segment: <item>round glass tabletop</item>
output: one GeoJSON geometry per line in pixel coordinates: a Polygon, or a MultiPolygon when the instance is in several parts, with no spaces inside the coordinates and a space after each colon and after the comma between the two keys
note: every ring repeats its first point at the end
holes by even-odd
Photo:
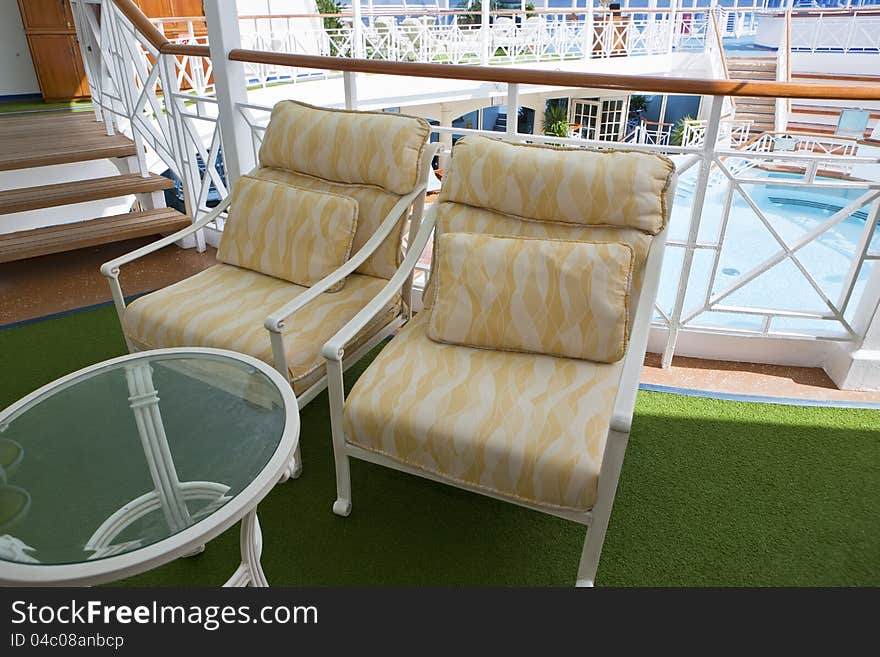
{"type": "Polygon", "coordinates": [[[278,450],[285,433],[286,407],[277,383],[255,366],[228,355],[180,351],[174,352],[147,352],[99,365],[53,383],[0,414],[0,561],[49,565],[82,563],[131,552],[175,535],[218,511],[256,480],[278,450]]]}

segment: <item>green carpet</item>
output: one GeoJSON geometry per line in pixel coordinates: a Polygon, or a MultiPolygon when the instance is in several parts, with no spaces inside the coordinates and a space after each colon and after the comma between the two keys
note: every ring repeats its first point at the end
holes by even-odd
{"type": "MultiPolygon", "coordinates": [[[[598,576],[599,585],[880,585],[880,411],[764,405],[642,392],[598,576]]],[[[330,513],[334,490],[326,395],[320,395],[302,413],[303,476],[275,488],[259,509],[265,540],[263,564],[271,584],[280,585],[573,585],[583,536],[581,526],[361,462],[353,462],[353,514],[345,520],[330,513]]],[[[113,308],[108,307],[0,331],[3,376],[0,382],[0,407],[66,372],[124,352],[113,308]]],[[[236,529],[211,542],[203,555],[179,561],[124,582],[133,585],[214,585],[223,582],[238,562],[236,529]]]]}
{"type": "Polygon", "coordinates": [[[48,103],[40,99],[28,99],[24,100],[7,100],[0,102],[0,114],[58,112],[62,111],[67,112],[93,111],[93,107],[90,100],[48,103]]]}

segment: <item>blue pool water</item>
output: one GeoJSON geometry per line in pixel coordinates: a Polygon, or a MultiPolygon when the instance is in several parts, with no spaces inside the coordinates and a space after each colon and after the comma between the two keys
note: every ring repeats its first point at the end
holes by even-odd
{"type": "MultiPolygon", "coordinates": [[[[838,211],[863,195],[864,190],[797,187],[785,183],[793,177],[771,173],[768,184],[752,184],[742,186],[780,238],[790,247],[838,211]]],[[[781,246],[744,197],[735,191],[711,294],[717,294],[781,250],[781,246]]],[[[827,296],[836,303],[841,295],[865,227],[868,206],[861,206],[855,212],[797,252],[803,266],[827,296]]],[[[724,305],[797,311],[828,312],[828,307],[793,261],[783,260],[723,300],[724,305]]],[[[714,263],[714,250],[698,249],[695,255],[685,302],[684,316],[703,305],[714,263]]],[[[722,229],[726,187],[722,184],[709,189],[704,207],[698,239],[702,243],[717,243],[722,229]]],[[[669,248],[664,266],[658,303],[668,314],[675,299],[682,263],[683,249],[669,248]]],[[[761,330],[764,317],[710,310],[695,318],[694,325],[761,330]]],[[[825,334],[840,334],[842,330],[836,322],[804,318],[776,318],[772,329],[825,334]]],[[[686,240],[689,230],[692,198],[689,192],[683,191],[677,195],[670,225],[670,240],[686,240]]],[[[866,263],[857,277],[850,309],[854,309],[874,264],[866,263]]],[[[874,232],[872,252],[880,247],[880,233],[874,232]]],[[[845,316],[851,320],[851,310],[845,316]]]]}

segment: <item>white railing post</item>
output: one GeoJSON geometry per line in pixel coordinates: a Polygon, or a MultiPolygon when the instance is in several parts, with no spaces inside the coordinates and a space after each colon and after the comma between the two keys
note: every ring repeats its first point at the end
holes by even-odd
{"type": "Polygon", "coordinates": [[[490,55],[490,0],[483,0],[481,3],[481,28],[480,32],[481,42],[481,65],[489,65],[490,55]]]}
{"type": "MultiPolygon", "coordinates": [[[[790,30],[791,10],[787,10],[785,18],[783,22],[776,59],[776,82],[789,82],[790,34],[790,30]]],[[[786,98],[775,98],[775,105],[774,128],[776,132],[786,132],[789,116],[790,100],[786,98]]]]}
{"type": "Polygon", "coordinates": [[[705,198],[714,157],[714,153],[720,129],[720,123],[724,100],[724,96],[712,96],[708,122],[703,139],[701,158],[695,189],[693,193],[689,231],[675,301],[669,319],[669,330],[661,364],[665,369],[671,365],[680,328],[683,309],[697,243],[705,198]]]}
{"type": "MultiPolygon", "coordinates": [[[[880,390],[880,267],[873,268],[852,319],[852,327],[862,338],[851,346],[839,346],[840,353],[833,356],[825,366],[826,371],[841,389],[852,390],[880,390]]],[[[866,223],[866,231],[870,225],[876,230],[880,216],[880,201],[876,201],[872,204],[866,223]]]]}
{"type": "Polygon", "coordinates": [[[670,54],[673,52],[675,41],[677,22],[677,12],[678,0],[670,0],[670,4],[668,12],[669,21],[668,32],[667,53],[670,54]]]}
{"type": "Polygon", "coordinates": [[[515,83],[509,83],[507,87],[507,116],[506,133],[508,137],[514,137],[518,131],[518,118],[519,96],[519,85],[515,83]]]}
{"type": "Polygon", "coordinates": [[[584,59],[590,59],[592,55],[595,28],[594,25],[594,0],[586,0],[586,10],[585,21],[583,31],[582,47],[584,59]]]}
{"type": "MultiPolygon", "coordinates": [[[[184,104],[178,95],[180,90],[176,74],[175,55],[163,54],[158,57],[155,65],[161,66],[161,81],[166,114],[167,114],[170,133],[169,137],[174,154],[176,172],[182,184],[184,196],[185,211],[194,224],[198,220],[200,177],[194,149],[187,139],[183,116],[184,104]]],[[[197,250],[202,253],[206,247],[204,230],[199,230],[195,236],[197,250]]],[[[210,176],[206,163],[206,177],[210,176]]],[[[196,61],[192,61],[192,68],[196,67],[196,61]]]]}
{"type": "Polygon", "coordinates": [[[356,73],[346,71],[343,73],[343,77],[345,100],[345,107],[349,110],[356,110],[358,106],[357,91],[356,73]]]}
{"type": "Polygon", "coordinates": [[[354,58],[364,58],[364,52],[363,25],[361,6],[361,0],[353,0],[352,5],[353,16],[352,31],[352,38],[353,42],[352,47],[354,58]]]}
{"type": "Polygon", "coordinates": [[[246,76],[243,63],[230,61],[228,56],[230,51],[241,47],[236,0],[216,0],[204,3],[216,95],[218,102],[218,119],[228,180],[230,187],[241,175],[255,167],[251,130],[239,109],[239,105],[247,102],[246,76]]]}

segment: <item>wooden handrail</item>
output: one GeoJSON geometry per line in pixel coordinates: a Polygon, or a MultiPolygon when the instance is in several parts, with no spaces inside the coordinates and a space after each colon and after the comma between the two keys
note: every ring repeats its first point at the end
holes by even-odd
{"type": "Polygon", "coordinates": [[[160,49],[160,53],[164,54],[199,57],[210,58],[210,51],[209,46],[205,45],[189,44],[180,44],[168,43],[160,49]]]}
{"type": "Polygon", "coordinates": [[[155,48],[160,51],[167,45],[170,45],[169,41],[132,0],[113,0],[115,4],[120,11],[148,41],[155,48]]]}
{"type": "Polygon", "coordinates": [[[398,62],[279,53],[234,48],[229,54],[230,60],[234,61],[292,67],[401,76],[564,87],[697,95],[704,95],[843,100],[880,100],[880,86],[849,86],[787,82],[700,79],[570,72],[566,71],[449,64],[398,62]]]}

